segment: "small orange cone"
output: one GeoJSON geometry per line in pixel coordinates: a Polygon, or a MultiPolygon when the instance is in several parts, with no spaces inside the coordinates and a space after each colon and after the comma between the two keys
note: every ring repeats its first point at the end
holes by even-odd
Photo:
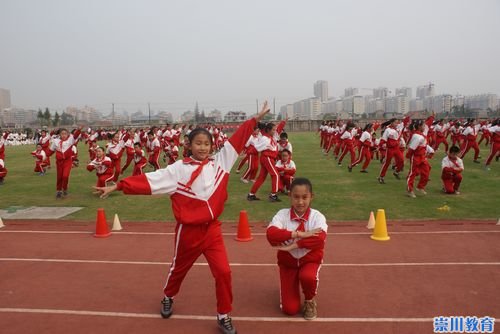
{"type": "Polygon", "coordinates": [[[370,214],[367,226],[365,226],[369,229],[373,229],[375,227],[375,223],[376,223],[373,211],[371,211],[370,214]]]}
{"type": "Polygon", "coordinates": [[[390,240],[390,237],[388,236],[386,223],[385,212],[383,209],[378,209],[377,212],[375,226],[373,233],[370,237],[374,240],[381,241],[385,241],[390,240]]]}
{"type": "Polygon", "coordinates": [[[97,214],[96,227],[96,231],[94,235],[94,237],[103,238],[108,237],[112,234],[111,233],[108,226],[106,222],[106,219],[104,209],[100,208],[98,208],[97,214]]]}
{"type": "Polygon", "coordinates": [[[236,236],[235,240],[242,242],[245,242],[253,240],[249,226],[247,213],[246,210],[241,210],[240,213],[239,219],[237,236],[236,236]]]}

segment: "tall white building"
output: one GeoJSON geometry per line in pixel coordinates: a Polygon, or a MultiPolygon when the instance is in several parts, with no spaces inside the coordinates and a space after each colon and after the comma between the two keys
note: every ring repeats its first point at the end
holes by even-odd
{"type": "Polygon", "coordinates": [[[293,105],[293,109],[294,119],[305,120],[311,120],[320,119],[320,115],[322,110],[321,107],[321,102],[319,98],[313,97],[315,98],[310,98],[295,102],[293,105]]]}
{"type": "Polygon", "coordinates": [[[10,108],[11,106],[11,100],[10,91],[6,89],[0,88],[0,111],[4,110],[2,109],[10,108]]]}
{"type": "Polygon", "coordinates": [[[467,108],[472,109],[478,109],[485,110],[490,109],[495,111],[498,106],[498,96],[495,94],[481,94],[479,95],[467,96],[465,99],[465,104],[467,108]]]}
{"type": "Polygon", "coordinates": [[[345,88],[344,92],[344,96],[347,97],[357,95],[359,94],[359,88],[349,87],[350,88],[345,88]]]}
{"type": "Polygon", "coordinates": [[[390,113],[396,113],[405,114],[410,111],[409,104],[410,100],[407,96],[401,95],[397,96],[394,96],[386,99],[386,101],[385,112],[390,113]]]}
{"type": "Polygon", "coordinates": [[[405,96],[411,99],[412,97],[412,89],[408,87],[402,87],[400,88],[396,88],[395,93],[396,96],[403,95],[401,96],[405,96]]]}
{"type": "Polygon", "coordinates": [[[424,110],[424,107],[423,100],[419,98],[415,98],[410,100],[409,111],[420,111],[424,110]]]}
{"type": "Polygon", "coordinates": [[[373,89],[373,97],[376,99],[383,99],[387,97],[388,97],[388,95],[389,91],[387,87],[380,87],[373,89]]]}
{"type": "Polygon", "coordinates": [[[315,97],[320,99],[321,102],[324,102],[328,100],[328,82],[323,80],[320,80],[315,82],[314,85],[314,95],[315,97]]]}
{"type": "Polygon", "coordinates": [[[417,90],[416,97],[422,99],[422,100],[426,98],[427,97],[436,95],[435,94],[435,87],[433,83],[429,83],[429,84],[417,87],[417,90]]]}

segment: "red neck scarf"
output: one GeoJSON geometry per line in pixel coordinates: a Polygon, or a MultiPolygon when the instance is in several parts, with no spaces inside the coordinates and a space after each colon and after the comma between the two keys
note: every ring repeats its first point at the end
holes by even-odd
{"type": "Polygon", "coordinates": [[[305,232],[305,224],[309,219],[309,217],[311,209],[309,207],[303,215],[299,217],[293,208],[291,208],[290,213],[290,219],[295,221],[299,222],[299,226],[297,227],[296,231],[301,231],[305,232]]]}
{"type": "Polygon", "coordinates": [[[194,165],[198,165],[198,166],[193,172],[189,180],[186,184],[186,188],[191,188],[192,184],[201,173],[204,166],[211,160],[213,160],[211,158],[207,158],[202,161],[198,161],[191,158],[185,158],[182,163],[194,165]]]}

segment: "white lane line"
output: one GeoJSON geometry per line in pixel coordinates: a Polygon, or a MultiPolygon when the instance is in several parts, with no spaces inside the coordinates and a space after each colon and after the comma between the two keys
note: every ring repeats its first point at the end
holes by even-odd
{"type": "MultiPolygon", "coordinates": [[[[50,309],[11,308],[0,308],[0,312],[5,313],[30,313],[47,314],[68,315],[91,316],[117,317],[136,318],[148,318],[161,319],[160,314],[142,313],[110,312],[100,311],[78,310],[50,309]]],[[[433,318],[361,318],[343,318],[326,317],[322,318],[316,318],[313,322],[400,322],[432,322],[433,318]]],[[[263,322],[308,322],[307,320],[297,317],[259,317],[233,316],[231,318],[236,321],[263,322]]],[[[215,316],[189,315],[174,315],[170,319],[193,320],[214,321],[215,316]]],[[[498,318],[495,322],[499,322],[498,318]]]]}
{"type": "MultiPolygon", "coordinates": [[[[390,234],[437,234],[470,234],[493,233],[500,233],[500,230],[488,230],[466,231],[462,231],[457,230],[453,231],[399,231],[390,232],[390,234]]],[[[93,234],[93,231],[52,231],[30,230],[0,230],[0,233],[23,233],[46,234],[93,234]]],[[[113,231],[112,234],[115,235],[170,235],[172,236],[176,234],[173,232],[119,232],[113,231]]],[[[368,235],[373,234],[370,232],[329,232],[328,235],[342,236],[343,235],[368,235]]],[[[252,233],[253,236],[265,236],[267,233],[252,233]]],[[[236,233],[221,233],[225,236],[236,236],[236,233]]]]}
{"type": "MultiPolygon", "coordinates": [[[[500,262],[420,262],[395,262],[393,263],[323,263],[322,266],[331,267],[376,267],[399,266],[499,266],[500,262]]],[[[140,261],[101,260],[67,259],[54,259],[32,258],[7,258],[0,258],[0,262],[38,262],[61,263],[77,263],[100,264],[114,264],[137,265],[170,265],[170,262],[140,261]]],[[[273,267],[278,265],[275,263],[230,263],[230,266],[237,267],[273,267]]],[[[208,263],[198,262],[194,266],[208,266],[208,263]]]]}

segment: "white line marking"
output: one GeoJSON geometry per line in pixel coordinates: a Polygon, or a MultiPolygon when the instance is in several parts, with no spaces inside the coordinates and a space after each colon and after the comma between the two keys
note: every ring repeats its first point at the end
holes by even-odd
{"type": "MultiPolygon", "coordinates": [[[[399,231],[390,232],[390,234],[437,234],[469,234],[492,233],[500,233],[500,230],[488,230],[466,231],[459,231],[457,230],[453,231],[399,231]]],[[[93,231],[52,231],[30,230],[0,230],[0,233],[24,233],[47,234],[93,234],[93,231]]],[[[121,232],[113,231],[112,235],[169,235],[173,236],[176,234],[173,232],[121,232]]],[[[330,235],[340,236],[344,235],[369,235],[373,233],[369,232],[331,232],[327,234],[330,235]]],[[[233,236],[237,235],[236,231],[235,233],[222,233],[222,235],[227,236],[233,236]]],[[[252,233],[253,236],[266,236],[266,233],[252,233]]]]}
{"type": "MultiPolygon", "coordinates": [[[[30,313],[51,314],[68,315],[91,316],[120,317],[143,318],[148,318],[161,319],[160,314],[142,313],[108,312],[100,311],[76,310],[50,309],[7,308],[0,308],[0,312],[7,313],[30,313]]],[[[316,318],[313,322],[432,322],[434,318],[340,318],[327,317],[323,318],[316,318]]],[[[265,322],[308,322],[304,319],[299,317],[259,317],[237,316],[232,316],[231,318],[236,321],[265,322]]],[[[192,320],[213,321],[215,320],[215,316],[190,315],[174,315],[170,319],[192,320]]],[[[500,320],[496,319],[496,323],[500,320]]]]}
{"type": "MultiPolygon", "coordinates": [[[[401,262],[397,262],[393,263],[323,263],[322,266],[331,267],[374,267],[397,266],[458,266],[462,265],[467,266],[499,266],[500,262],[420,262],[422,263],[416,262],[407,263],[401,262]]],[[[78,263],[101,264],[115,264],[138,265],[170,265],[170,262],[142,261],[99,260],[69,259],[54,259],[32,258],[0,258],[0,262],[38,262],[61,263],[78,263]]],[[[278,265],[275,263],[230,263],[230,266],[239,267],[274,267],[278,265]]],[[[202,262],[198,262],[193,265],[196,266],[208,266],[208,263],[202,262]]]]}

